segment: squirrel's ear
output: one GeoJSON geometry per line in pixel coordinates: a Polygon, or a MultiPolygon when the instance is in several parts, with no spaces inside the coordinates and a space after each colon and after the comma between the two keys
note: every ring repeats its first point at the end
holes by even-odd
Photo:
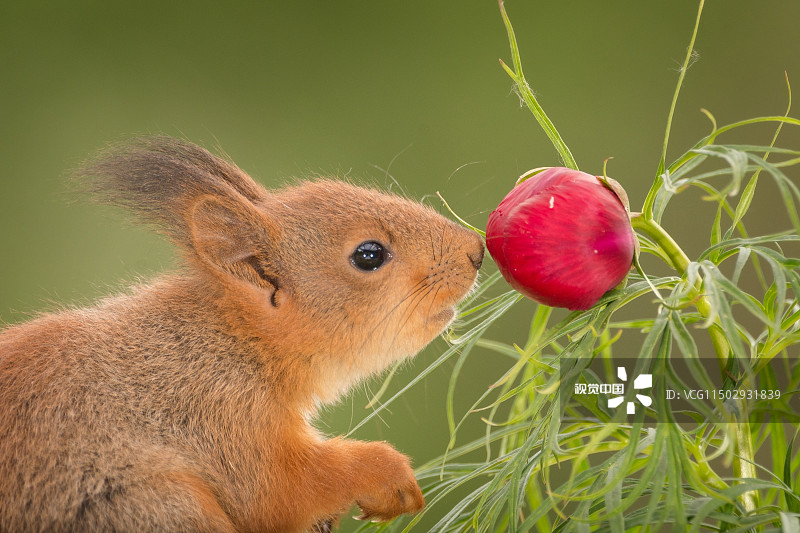
{"type": "Polygon", "coordinates": [[[272,304],[277,305],[275,294],[280,288],[280,276],[271,265],[269,252],[275,240],[275,234],[265,216],[255,209],[226,198],[211,195],[201,197],[190,208],[188,223],[191,237],[191,244],[201,260],[215,270],[272,291],[272,304]]]}

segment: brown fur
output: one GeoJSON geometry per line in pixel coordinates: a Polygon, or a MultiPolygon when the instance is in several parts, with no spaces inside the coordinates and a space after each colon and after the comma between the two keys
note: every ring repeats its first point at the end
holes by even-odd
{"type": "Polygon", "coordinates": [[[319,405],[336,400],[357,381],[421,350],[452,321],[452,307],[472,288],[483,254],[482,240],[427,208],[402,198],[327,179],[268,193],[233,165],[191,144],[162,136],[111,149],[84,169],[89,189],[108,203],[128,207],[144,221],[154,223],[182,249],[184,269],[87,308],[50,314],[0,332],[0,531],[304,531],[316,526],[320,532],[356,503],[365,518],[383,520],[420,510],[425,504],[407,457],[386,443],[324,438],[309,424],[319,405]],[[379,240],[391,250],[392,259],[375,272],[358,271],[348,258],[358,244],[368,240],[379,240]]]}

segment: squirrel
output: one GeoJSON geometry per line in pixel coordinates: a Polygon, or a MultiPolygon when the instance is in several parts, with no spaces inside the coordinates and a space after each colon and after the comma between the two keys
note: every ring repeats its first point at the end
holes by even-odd
{"type": "Polygon", "coordinates": [[[425,503],[408,458],[387,443],[325,437],[311,424],[319,407],[335,401],[357,382],[417,353],[454,321],[455,307],[473,288],[484,254],[482,238],[418,202],[333,179],[318,179],[267,191],[231,162],[187,141],[160,135],[113,145],[78,170],[86,190],[105,203],[130,209],[141,223],[154,224],[180,250],[180,268],[85,308],[60,310],[2,330],[0,343],[0,532],[73,531],[278,532],[329,531],[354,504],[360,508],[361,518],[381,521],[423,509],[425,503]]]}

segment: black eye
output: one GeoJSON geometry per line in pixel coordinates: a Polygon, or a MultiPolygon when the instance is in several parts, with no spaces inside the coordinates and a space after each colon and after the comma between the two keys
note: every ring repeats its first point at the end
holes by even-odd
{"type": "Polygon", "coordinates": [[[373,241],[367,241],[358,245],[351,257],[351,261],[355,267],[361,270],[368,271],[373,271],[379,268],[389,258],[389,253],[380,243],[373,241]]]}

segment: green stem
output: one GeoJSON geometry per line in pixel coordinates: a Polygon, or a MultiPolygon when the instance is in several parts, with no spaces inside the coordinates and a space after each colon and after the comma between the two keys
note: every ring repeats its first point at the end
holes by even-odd
{"type": "Polygon", "coordinates": [[[685,59],[680,70],[679,78],[677,84],[671,103],[668,115],[665,135],[662,148],[662,152],[655,180],[646,198],[645,203],[643,208],[643,212],[648,218],[652,218],[653,203],[655,200],[655,196],[660,188],[663,181],[662,175],[665,171],[666,167],[666,157],[672,122],[677,102],[686,72],[689,68],[689,64],[693,55],[694,45],[698,32],[703,8],[704,4],[704,0],[700,0],[698,11],[692,35],[685,59]]]}
{"type": "MultiPolygon", "coordinates": [[[[670,265],[681,275],[685,275],[691,262],[685,253],[664,228],[652,219],[647,219],[641,214],[636,213],[631,216],[632,227],[643,233],[661,248],[670,261],[670,265]]],[[[729,354],[729,345],[719,325],[713,322],[708,329],[721,369],[725,368],[729,354]]],[[[690,297],[701,315],[705,318],[713,317],[713,310],[711,304],[706,296],[702,294],[702,280],[698,278],[695,283],[694,290],[690,297]]]]}
{"type": "MultiPolygon", "coordinates": [[[[632,228],[644,234],[660,247],[670,260],[672,268],[684,276],[691,262],[687,255],[667,232],[654,220],[638,213],[631,216],[632,228]]],[[[734,472],[738,478],[757,478],[753,459],[754,455],[753,446],[749,423],[745,409],[740,409],[740,414],[735,423],[735,439],[736,453],[733,464],[734,472]]],[[[710,325],[708,330],[721,370],[725,369],[730,353],[730,346],[719,324],[715,322],[710,325]]],[[[713,317],[713,310],[711,304],[706,296],[702,294],[702,280],[698,278],[690,298],[694,300],[697,310],[705,318],[713,317]]],[[[755,510],[758,505],[756,492],[752,491],[742,494],[743,505],[747,511],[755,510]]]]}
{"type": "Polygon", "coordinates": [[[631,213],[631,223],[634,230],[640,231],[646,235],[664,251],[669,258],[672,266],[681,275],[685,274],[688,267],[691,261],[685,253],[669,234],[654,220],[647,218],[639,213],[631,213]]]}
{"type": "Polygon", "coordinates": [[[498,0],[502,18],[506,28],[512,56],[513,70],[501,60],[501,65],[515,83],[520,95],[549,139],[560,155],[565,166],[578,171],[578,166],[571,152],[535,97],[523,74],[519,50],[513,29],[502,0],[498,0]]]}

